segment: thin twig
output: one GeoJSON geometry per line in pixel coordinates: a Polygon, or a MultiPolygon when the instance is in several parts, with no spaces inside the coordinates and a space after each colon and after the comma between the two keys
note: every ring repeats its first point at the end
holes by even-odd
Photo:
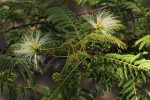
{"type": "Polygon", "coordinates": [[[37,22],[33,22],[26,24],[15,26],[12,27],[6,30],[1,30],[0,32],[5,33],[10,32],[8,31],[12,30],[25,27],[30,26],[36,25],[39,24],[49,24],[49,22],[45,21],[39,21],[37,22]]]}

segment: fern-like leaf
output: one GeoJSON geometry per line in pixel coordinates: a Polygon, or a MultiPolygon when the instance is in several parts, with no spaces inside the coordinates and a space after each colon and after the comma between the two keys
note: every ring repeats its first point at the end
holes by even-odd
{"type": "Polygon", "coordinates": [[[142,11],[141,10],[135,2],[133,2],[127,1],[129,2],[125,2],[124,4],[127,8],[128,9],[132,9],[133,12],[136,12],[141,13],[142,11]]]}
{"type": "MultiPolygon", "coordinates": [[[[128,54],[124,55],[116,54],[106,54],[105,56],[101,54],[97,57],[101,57],[100,58],[101,65],[104,64],[104,69],[110,69],[106,71],[108,72],[106,73],[113,73],[108,77],[113,77],[113,80],[118,81],[118,83],[116,83],[121,90],[121,93],[120,91],[118,99],[121,100],[125,98],[131,100],[131,99],[136,100],[136,98],[146,98],[146,100],[149,98],[148,94],[146,92],[146,87],[142,87],[146,84],[147,84],[150,77],[150,60],[143,59],[142,56],[142,55],[146,53],[140,53],[142,54],[134,55],[128,54]]],[[[106,85],[105,79],[104,82],[106,85]]]]}
{"type": "Polygon", "coordinates": [[[140,13],[140,14],[144,12],[147,12],[150,7],[149,8],[150,2],[149,0],[141,0],[137,1],[136,0],[132,1],[128,1],[123,4],[129,9],[132,9],[133,12],[140,13]]]}
{"type": "Polygon", "coordinates": [[[149,72],[150,70],[150,60],[146,60],[144,59],[137,60],[137,57],[139,59],[140,56],[138,55],[134,56],[136,55],[127,54],[125,55],[113,54],[109,54],[105,56],[109,61],[109,57],[110,59],[111,60],[118,61],[118,63],[127,65],[132,68],[136,68],[136,69],[145,71],[149,72]],[[134,64],[131,64],[132,63],[134,64]]]}
{"type": "Polygon", "coordinates": [[[30,66],[33,64],[30,64],[25,60],[21,58],[16,57],[14,58],[7,56],[2,56],[1,54],[0,59],[0,67],[1,71],[8,70],[9,70],[9,74],[11,74],[14,68],[14,67],[18,66],[19,69],[21,73],[25,80],[27,79],[29,83],[29,85],[31,85],[32,87],[33,82],[33,78],[32,73],[30,69],[30,66]]]}
{"type": "Polygon", "coordinates": [[[127,48],[126,47],[125,43],[124,43],[120,40],[117,38],[113,36],[109,36],[101,34],[96,33],[92,33],[90,34],[86,37],[85,41],[88,42],[92,40],[97,41],[100,43],[109,43],[115,45],[116,45],[120,48],[123,49],[127,48]]]}
{"type": "Polygon", "coordinates": [[[76,35],[79,39],[79,34],[81,30],[79,21],[77,20],[75,16],[71,11],[64,7],[60,5],[53,3],[55,4],[51,5],[53,4],[49,5],[46,6],[47,10],[45,14],[46,14],[47,17],[48,15],[48,19],[46,19],[50,22],[52,22],[52,23],[55,27],[57,29],[61,32],[63,32],[67,33],[65,38],[69,38],[75,36],[76,38],[76,35]]]}
{"type": "Polygon", "coordinates": [[[139,50],[141,50],[145,45],[145,47],[149,47],[150,45],[150,35],[147,35],[141,38],[142,39],[137,40],[135,44],[136,46],[139,45],[139,50]]]}

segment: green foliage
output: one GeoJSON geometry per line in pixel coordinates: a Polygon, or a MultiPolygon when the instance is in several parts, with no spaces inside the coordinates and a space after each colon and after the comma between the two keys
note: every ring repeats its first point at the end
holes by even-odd
{"type": "Polygon", "coordinates": [[[147,35],[143,37],[137,41],[136,41],[135,45],[139,45],[139,50],[141,50],[145,45],[145,47],[149,47],[150,45],[150,35],[147,35]]]}
{"type": "Polygon", "coordinates": [[[82,4],[83,5],[87,2],[91,5],[95,5],[96,4],[100,1],[102,0],[75,0],[78,4],[82,4]]]}
{"type": "MultiPolygon", "coordinates": [[[[99,66],[99,70],[100,68],[100,64],[103,65],[103,69],[102,67],[99,73],[102,73],[101,76],[105,73],[108,75],[103,76],[102,81],[102,86],[105,86],[106,84],[106,90],[107,88],[107,87],[111,89],[113,82],[115,82],[120,90],[121,90],[119,94],[118,99],[122,100],[123,99],[125,98],[130,100],[133,99],[133,100],[139,98],[146,98],[146,100],[148,100],[149,97],[145,90],[147,88],[143,87],[148,81],[150,76],[149,70],[150,66],[149,65],[150,61],[142,58],[142,55],[146,53],[142,53],[137,55],[126,54],[128,55],[112,54],[106,54],[105,56],[99,55],[98,56],[99,59],[95,61],[100,63],[97,67],[99,66]],[[108,76],[110,80],[111,79],[113,80],[105,81],[105,80],[108,76]],[[110,84],[110,86],[108,85],[110,84]],[[107,74],[108,73],[110,74],[107,74]]],[[[95,58],[97,58],[96,56],[95,58]]]]}
{"type": "Polygon", "coordinates": [[[7,90],[5,89],[8,88],[9,94],[9,99],[11,100],[15,100],[17,99],[17,95],[20,94],[21,94],[22,99],[24,99],[25,95],[25,91],[29,91],[30,87],[32,87],[34,83],[33,82],[33,78],[32,71],[31,71],[29,66],[31,66],[27,61],[21,58],[17,58],[17,57],[14,58],[9,56],[3,55],[1,55],[0,58],[0,84],[1,94],[3,94],[3,90],[7,90]],[[18,71],[16,71],[18,70],[20,71],[20,73],[23,77],[26,82],[28,83],[29,87],[26,87],[20,84],[16,84],[15,81],[17,78],[19,74],[18,71]],[[16,67],[19,67],[17,68],[18,69],[16,70],[15,71],[16,67]]]}
{"type": "Polygon", "coordinates": [[[135,26],[136,26],[135,29],[138,34],[140,32],[137,32],[143,30],[142,33],[144,33],[148,34],[150,29],[148,26],[149,26],[149,20],[150,22],[149,18],[150,14],[149,16],[150,12],[150,9],[149,4],[150,6],[150,1],[145,0],[141,0],[137,1],[138,0],[131,0],[133,1],[128,1],[124,3],[124,4],[127,9],[131,9],[133,13],[133,17],[134,16],[138,17],[138,20],[134,22],[135,26]]]}
{"type": "MultiPolygon", "coordinates": [[[[78,93],[80,89],[80,83],[81,79],[80,66],[81,66],[84,61],[85,63],[86,58],[88,58],[88,54],[87,54],[83,52],[77,52],[77,53],[70,55],[67,60],[63,70],[62,71],[59,75],[59,80],[58,78],[56,82],[55,80],[56,87],[55,87],[51,90],[50,91],[47,95],[42,98],[42,100],[59,100],[59,99],[63,100],[67,99],[70,100],[68,99],[73,99],[73,100],[78,98],[78,93]],[[74,80],[72,83],[72,79],[74,80]]],[[[57,73],[54,73],[53,76],[54,78],[54,75],[57,73]]]]}
{"type": "Polygon", "coordinates": [[[76,19],[74,14],[70,10],[63,6],[56,3],[56,4],[54,3],[50,4],[52,3],[48,4],[47,4],[45,8],[47,9],[46,13],[45,13],[48,18],[47,17],[48,22],[52,22],[52,26],[53,24],[57,30],[65,34],[59,34],[61,35],[65,38],[63,39],[68,39],[73,37],[76,38],[74,37],[79,36],[79,32],[81,31],[80,26],[80,22],[76,19]]]}
{"type": "Polygon", "coordinates": [[[0,92],[2,96],[5,91],[9,91],[9,100],[17,100],[17,96],[21,96],[21,100],[25,99],[27,93],[32,94],[38,100],[40,99],[45,100],[93,100],[97,95],[99,91],[104,96],[106,91],[110,91],[115,86],[118,91],[117,100],[148,100],[149,98],[148,91],[150,90],[148,85],[150,77],[150,61],[149,52],[141,52],[135,47],[139,45],[139,50],[147,51],[149,50],[150,30],[149,26],[150,24],[150,0],[74,0],[78,5],[87,6],[89,3],[93,10],[82,16],[77,15],[70,9],[66,5],[69,0],[16,0],[0,2],[0,36],[3,36],[6,42],[4,47],[0,51],[0,92]],[[52,76],[54,83],[50,88],[43,86],[37,86],[34,82],[36,74],[44,73],[50,70],[54,72],[52,76]],[[82,82],[86,79],[91,80],[93,85],[92,89],[90,89],[82,82]],[[22,76],[26,85],[17,83],[16,81],[19,76],[22,76]],[[40,37],[36,32],[39,32],[44,38],[40,37]],[[13,51],[19,49],[20,50],[15,52],[13,51]],[[42,98],[37,95],[41,94],[42,98]],[[56,58],[61,61],[55,60],[56,58]],[[144,38],[138,38],[142,36],[144,38]],[[35,64],[37,68],[34,68],[35,64]]]}
{"type": "Polygon", "coordinates": [[[150,2],[150,1],[145,0],[141,0],[137,1],[138,0],[131,0],[133,1],[129,1],[125,2],[125,6],[129,9],[133,9],[131,10],[136,13],[141,13],[139,14],[144,13],[148,12],[148,10],[150,7],[149,8],[150,2]]]}
{"type": "Polygon", "coordinates": [[[125,49],[126,47],[124,43],[117,38],[113,36],[101,35],[103,34],[96,33],[92,33],[88,35],[87,36],[85,40],[86,42],[93,41],[95,42],[96,41],[99,43],[110,43],[115,45],[122,49],[125,49]]]}

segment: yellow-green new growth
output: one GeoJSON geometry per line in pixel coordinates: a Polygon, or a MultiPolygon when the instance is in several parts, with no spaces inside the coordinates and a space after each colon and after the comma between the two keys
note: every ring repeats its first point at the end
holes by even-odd
{"type": "Polygon", "coordinates": [[[24,35],[22,38],[21,42],[19,44],[18,42],[19,48],[17,48],[13,51],[15,55],[20,56],[24,58],[29,60],[29,61],[34,63],[36,66],[36,68],[38,64],[38,60],[40,60],[42,56],[41,56],[37,54],[40,49],[42,49],[42,46],[46,44],[47,43],[49,39],[48,39],[47,35],[43,36],[41,36],[39,32],[34,33],[36,34],[32,33],[29,35],[24,35]]]}
{"type": "Polygon", "coordinates": [[[106,35],[107,33],[107,35],[110,34],[115,33],[115,31],[119,30],[125,27],[121,24],[121,21],[116,18],[118,17],[116,17],[112,14],[109,13],[111,12],[104,11],[100,11],[95,15],[88,15],[90,14],[82,16],[92,25],[94,29],[99,30],[100,30],[101,33],[106,35]]]}

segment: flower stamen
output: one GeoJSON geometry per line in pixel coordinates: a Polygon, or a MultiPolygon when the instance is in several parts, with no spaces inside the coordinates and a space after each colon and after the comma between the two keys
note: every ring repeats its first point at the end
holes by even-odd
{"type": "Polygon", "coordinates": [[[121,21],[116,18],[118,17],[116,17],[112,14],[108,13],[110,12],[103,11],[99,11],[96,15],[88,15],[90,14],[82,16],[88,21],[86,22],[88,22],[92,25],[94,29],[99,30],[101,31],[98,31],[102,33],[101,34],[109,35],[115,33],[115,31],[119,30],[125,27],[121,24],[121,21]]]}
{"type": "Polygon", "coordinates": [[[49,38],[47,36],[43,36],[43,38],[38,31],[37,33],[33,34],[35,33],[31,33],[30,35],[26,35],[22,37],[22,39],[19,43],[15,43],[18,44],[17,47],[16,46],[15,50],[13,50],[13,51],[16,56],[20,56],[26,59],[31,62],[33,62],[36,66],[37,68],[38,64],[38,60],[42,59],[42,56],[38,55],[38,51],[42,49],[42,46],[46,44],[48,42],[49,38]],[[17,48],[18,47],[19,47],[21,48],[17,48]]]}

